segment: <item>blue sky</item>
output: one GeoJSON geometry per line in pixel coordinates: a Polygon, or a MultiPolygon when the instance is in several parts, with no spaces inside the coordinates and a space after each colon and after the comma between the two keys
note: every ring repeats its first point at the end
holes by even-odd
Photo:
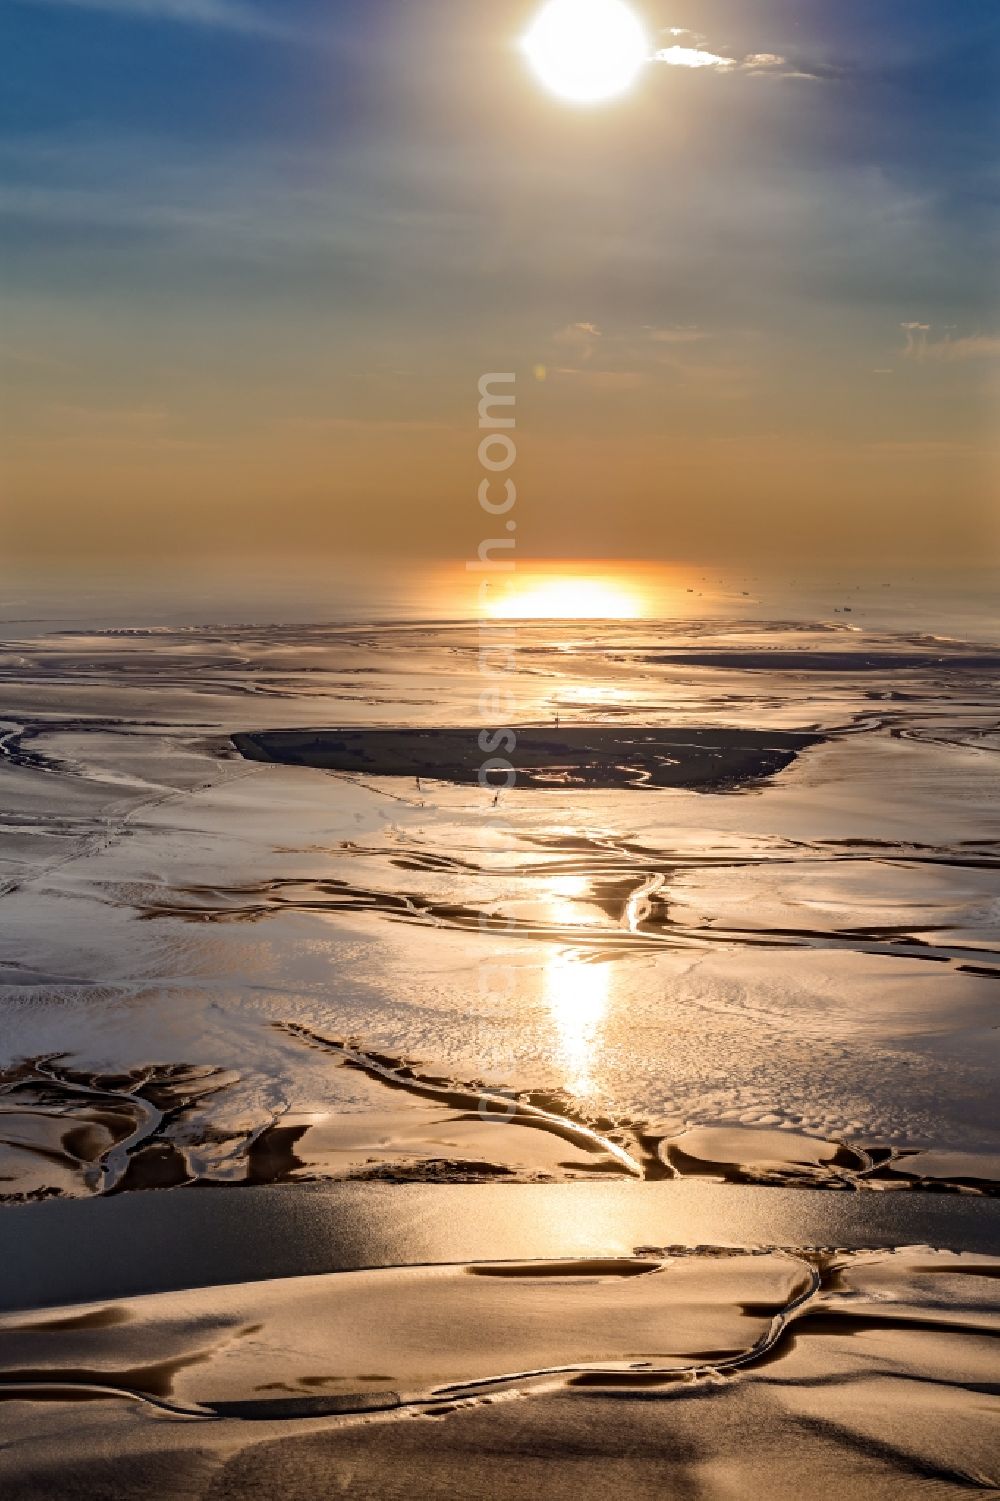
{"type": "Polygon", "coordinates": [[[526,545],[534,552],[708,557],[729,548],[799,554],[831,547],[859,554],[904,543],[918,556],[977,556],[996,543],[992,439],[997,397],[996,144],[1000,11],[993,0],[649,0],[637,5],[657,46],[686,45],[731,61],[728,67],[648,66],[634,95],[594,111],[571,109],[541,92],[516,46],[537,4],[475,0],[5,0],[0,25],[7,74],[0,113],[0,200],[11,545],[28,553],[220,548],[236,527],[258,544],[461,554],[477,524],[468,502],[475,461],[469,395],[482,368],[513,368],[521,375],[526,545]]]}

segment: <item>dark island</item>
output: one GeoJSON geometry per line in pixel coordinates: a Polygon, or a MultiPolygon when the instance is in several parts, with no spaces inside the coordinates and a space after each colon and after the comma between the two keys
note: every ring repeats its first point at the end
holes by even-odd
{"type": "Polygon", "coordinates": [[[511,778],[505,764],[512,765],[518,788],[631,788],[670,787],[704,791],[742,788],[766,779],[786,768],[800,752],[826,738],[816,733],[734,728],[667,729],[630,726],[578,725],[562,728],[516,727],[516,746],[499,765],[480,745],[479,728],[341,729],[294,729],[240,733],[231,737],[237,749],[246,759],[346,773],[433,779],[495,787],[506,786],[511,778]]]}

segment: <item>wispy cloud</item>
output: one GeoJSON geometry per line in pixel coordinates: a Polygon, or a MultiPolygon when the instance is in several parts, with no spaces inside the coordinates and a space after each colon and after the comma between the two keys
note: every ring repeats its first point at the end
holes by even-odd
{"type": "Polygon", "coordinates": [[[906,335],[906,342],[903,354],[907,357],[918,359],[922,358],[927,345],[927,335],[930,330],[930,324],[912,321],[900,324],[906,335]]]}
{"type": "Polygon", "coordinates": [[[101,12],[136,21],[166,21],[237,32],[290,37],[293,33],[286,24],[243,0],[15,0],[21,6],[37,8],[69,8],[101,12]]]}
{"type": "Polygon", "coordinates": [[[918,440],[871,440],[862,445],[864,452],[895,459],[905,456],[931,459],[937,457],[948,458],[965,455],[974,455],[980,451],[978,444],[956,440],[916,439],[918,440]]]}
{"type": "Polygon", "coordinates": [[[349,417],[314,417],[292,416],[278,419],[277,425],[283,430],[319,438],[328,435],[346,432],[361,433],[391,433],[408,434],[454,432],[459,431],[455,424],[443,421],[412,419],[349,417]]]}
{"type": "Polygon", "coordinates": [[[648,331],[648,337],[652,342],[660,344],[688,344],[701,342],[710,337],[705,331],[693,326],[677,326],[675,327],[651,327],[648,331]]]}
{"type": "Polygon", "coordinates": [[[671,66],[693,69],[709,69],[719,72],[753,74],[777,77],[817,79],[827,76],[824,70],[808,70],[775,53],[765,52],[736,56],[710,51],[705,36],[683,28],[673,27],[668,29],[671,36],[684,39],[654,53],[652,60],[671,66]]]}
{"type": "Polygon", "coordinates": [[[707,67],[723,69],[731,69],[737,67],[737,60],[707,51],[700,48],[674,45],[668,48],[657,51],[654,56],[656,61],[675,66],[691,68],[702,68],[707,67]]]}
{"type": "Polygon", "coordinates": [[[587,339],[593,339],[601,337],[601,331],[593,322],[581,321],[569,325],[562,329],[554,336],[557,341],[564,341],[568,339],[577,339],[583,337],[587,339]]]}
{"type": "Polygon", "coordinates": [[[904,356],[917,361],[960,362],[995,359],[1000,358],[1000,334],[978,332],[974,334],[953,337],[951,332],[947,330],[941,338],[931,338],[932,324],[906,321],[901,326],[906,335],[904,356]]]}
{"type": "Polygon", "coordinates": [[[585,361],[591,358],[601,336],[601,331],[594,323],[582,321],[568,325],[553,334],[553,343],[574,351],[578,359],[585,361]]]}
{"type": "Polygon", "coordinates": [[[631,370],[606,369],[600,370],[589,368],[557,367],[553,373],[558,376],[572,378],[578,387],[600,392],[633,391],[643,383],[642,372],[631,370]]]}
{"type": "Polygon", "coordinates": [[[640,388],[670,390],[673,394],[729,400],[744,399],[750,392],[757,375],[740,349],[743,333],[731,330],[729,335],[694,325],[622,325],[599,328],[592,322],[580,322],[566,326],[552,336],[552,343],[562,347],[574,362],[553,362],[546,373],[572,381],[575,389],[598,392],[634,391],[640,388]]]}
{"type": "Polygon", "coordinates": [[[1000,357],[1000,335],[978,334],[955,338],[947,337],[938,341],[928,341],[924,349],[924,357],[948,361],[964,361],[982,359],[994,359],[1000,357]]]}

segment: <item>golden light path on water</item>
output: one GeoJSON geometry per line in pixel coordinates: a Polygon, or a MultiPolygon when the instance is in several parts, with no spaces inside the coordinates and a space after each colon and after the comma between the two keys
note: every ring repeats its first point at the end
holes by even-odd
{"type": "MultiPolygon", "coordinates": [[[[595,1091],[593,1064],[609,1002],[611,966],[587,958],[578,951],[567,949],[555,953],[546,963],[543,994],[556,1034],[555,1056],[564,1073],[563,1087],[574,1095],[586,1095],[595,1091]]],[[[561,876],[552,879],[546,898],[546,906],[554,924],[572,924],[580,920],[572,898],[585,894],[587,887],[585,877],[561,876]]]]}

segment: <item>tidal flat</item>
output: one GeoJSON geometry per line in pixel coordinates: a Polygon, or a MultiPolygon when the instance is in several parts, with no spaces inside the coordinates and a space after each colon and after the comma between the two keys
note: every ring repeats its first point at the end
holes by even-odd
{"type": "Polygon", "coordinates": [[[517,628],[517,784],[508,791],[470,782],[477,703],[482,684],[474,625],[163,628],[38,635],[2,649],[3,934],[0,969],[7,1020],[0,1063],[2,1196],[11,1202],[148,1188],[369,1176],[412,1179],[548,1181],[598,1174],[793,1183],[851,1191],[920,1186],[990,1194],[1000,1179],[1000,1135],[991,1101],[997,1046],[1000,679],[985,645],[817,622],[525,624],[517,628]]]}
{"type": "Polygon", "coordinates": [[[0,1392],[10,1435],[0,1454],[3,1494],[19,1497],[77,1494],[172,1498],[372,1496],[501,1497],[566,1495],[567,1477],[581,1497],[683,1493],[706,1498],[769,1493],[784,1500],[997,1494],[996,1353],[1000,1257],[920,1248],[877,1250],[673,1246],[620,1256],[444,1263],[306,1276],[37,1310],[0,1317],[0,1392]]]}
{"type": "MultiPolygon", "coordinates": [[[[34,634],[0,647],[0,1217],[44,1236],[55,1215],[111,1214],[123,1201],[207,1202],[226,1189],[227,1215],[245,1215],[251,1270],[242,1261],[235,1291],[217,1259],[196,1295],[153,1273],[121,1293],[82,1278],[56,1314],[33,1330],[28,1310],[0,1326],[1,1390],[18,1436],[3,1456],[5,1495],[60,1495],[68,1453],[83,1456],[96,1485],[108,1444],[129,1457],[109,1474],[113,1492],[224,1496],[268,1485],[269,1464],[296,1476],[296,1495],[353,1472],[379,1475],[374,1495],[420,1472],[429,1495],[454,1496],[463,1452],[482,1455],[481,1495],[563,1494],[539,1469],[538,1432],[567,1457],[588,1443],[591,1478],[566,1461],[559,1486],[662,1494],[662,1464],[680,1465],[698,1496],[746,1494],[748,1466],[767,1464],[776,1496],[801,1497],[803,1471],[783,1467],[794,1430],[806,1434],[810,1496],[902,1495],[915,1478],[929,1496],[997,1487],[994,1270],[986,1254],[1000,1255],[1000,1130],[993,1105],[997,1053],[1000,685],[990,633],[931,641],[924,632],[791,619],[519,624],[514,787],[479,787],[472,767],[482,686],[474,624],[171,627],[34,634]],[[751,1229],[695,1213],[675,1235],[658,1197],[644,1248],[615,1234],[605,1217],[580,1267],[571,1215],[557,1214],[542,1248],[521,1199],[510,1199],[503,1256],[523,1269],[501,1277],[420,1237],[405,1196],[452,1194],[754,1194],[751,1229]],[[253,1268],[254,1196],[351,1193],[361,1218],[397,1194],[395,1281],[375,1272],[318,1265],[324,1237],[314,1226],[301,1265],[253,1268]],[[322,1342],[273,1376],[274,1350],[288,1348],[288,1328],[322,1342]],[[504,1322],[475,1302],[496,1295],[524,1333],[504,1349],[504,1322]],[[908,1206],[872,1244],[869,1206],[908,1206]],[[398,1348],[382,1347],[379,1299],[390,1294],[398,1348]],[[805,1234],[816,1200],[837,1205],[835,1222],[805,1234]],[[455,1337],[431,1341],[416,1327],[428,1309],[455,1337]],[[758,1448],[736,1451],[724,1435],[749,1424],[758,1448]],[[636,1300],[635,1338],[617,1300],[636,1300]],[[349,1309],[368,1333],[342,1336],[349,1309]]],[[[60,1217],[44,1256],[67,1287],[72,1223],[60,1217]]],[[[139,1221],[129,1259],[158,1261],[139,1221]]]]}

